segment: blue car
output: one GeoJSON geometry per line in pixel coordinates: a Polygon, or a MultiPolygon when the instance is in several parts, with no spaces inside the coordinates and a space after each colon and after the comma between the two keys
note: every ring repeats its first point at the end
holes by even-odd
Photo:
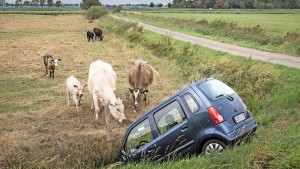
{"type": "Polygon", "coordinates": [[[174,157],[190,154],[205,154],[218,153],[224,150],[227,146],[232,145],[244,138],[252,135],[256,131],[257,125],[253,116],[236,92],[228,86],[222,82],[212,78],[208,78],[194,83],[178,92],[158,105],[153,108],[129,126],[123,139],[119,153],[120,160],[126,162],[138,161],[142,159],[147,158],[155,162],[174,157]]]}

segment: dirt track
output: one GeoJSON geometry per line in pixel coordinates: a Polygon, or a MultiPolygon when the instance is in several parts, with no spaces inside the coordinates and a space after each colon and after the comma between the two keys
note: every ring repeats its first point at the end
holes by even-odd
{"type": "Polygon", "coordinates": [[[206,47],[216,50],[225,52],[239,56],[247,57],[251,57],[250,56],[254,59],[268,62],[276,64],[284,65],[290,67],[300,69],[300,58],[292,56],[275,53],[267,52],[259,50],[248,48],[238,46],[207,39],[197,37],[177,32],[157,27],[147,24],[115,16],[112,17],[119,19],[123,19],[129,21],[138,23],[139,26],[143,26],[145,30],[149,30],[155,32],[159,34],[171,36],[173,38],[194,44],[195,44],[206,47]]]}

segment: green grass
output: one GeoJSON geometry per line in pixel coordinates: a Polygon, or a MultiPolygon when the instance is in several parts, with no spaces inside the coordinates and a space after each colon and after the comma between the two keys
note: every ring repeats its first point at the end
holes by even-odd
{"type": "Polygon", "coordinates": [[[203,13],[171,13],[173,14],[167,13],[145,13],[146,16],[152,16],[170,18],[191,19],[200,20],[204,19],[209,21],[218,20],[224,20],[228,22],[237,22],[240,26],[245,27],[251,27],[259,25],[265,30],[266,34],[271,35],[277,36],[286,34],[288,32],[300,32],[300,13],[298,14],[243,14],[245,13],[239,14],[231,14],[223,13],[225,14],[203,13]]]}
{"type": "Polygon", "coordinates": [[[112,20],[111,18],[103,18],[99,21],[106,30],[112,31],[123,35],[135,45],[140,44],[152,52],[156,56],[169,61],[175,61],[182,71],[179,75],[183,81],[189,81],[193,79],[200,79],[206,77],[213,77],[221,80],[233,87],[242,98],[255,117],[259,127],[255,137],[251,143],[244,143],[226,151],[222,155],[201,156],[171,161],[155,165],[145,162],[124,165],[120,168],[200,168],[235,168],[299,168],[300,166],[295,160],[299,158],[299,134],[300,116],[299,114],[300,106],[299,92],[300,76],[299,70],[271,64],[235,56],[201,47],[196,46],[153,33],[145,30],[141,33],[131,30],[139,30],[130,28],[135,26],[124,22],[112,20]],[[288,149],[285,154],[284,149],[288,149]]]}
{"type": "Polygon", "coordinates": [[[292,55],[296,56],[300,56],[300,35],[300,13],[289,13],[287,9],[283,14],[274,13],[268,14],[253,12],[254,13],[240,13],[242,14],[227,13],[223,11],[223,13],[202,13],[202,11],[196,12],[185,11],[184,13],[178,12],[167,13],[145,12],[141,15],[135,15],[123,14],[121,16],[171,30],[186,33],[192,35],[224,42],[246,47],[254,48],[267,51],[292,55]]]}

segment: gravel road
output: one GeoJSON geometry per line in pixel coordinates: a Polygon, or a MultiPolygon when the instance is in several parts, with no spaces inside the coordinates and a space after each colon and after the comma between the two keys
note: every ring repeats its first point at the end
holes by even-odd
{"type": "Polygon", "coordinates": [[[147,24],[140,22],[138,22],[131,20],[112,15],[113,18],[126,20],[128,21],[138,23],[139,26],[143,26],[144,29],[152,31],[159,34],[166,35],[179,40],[192,43],[192,44],[196,44],[201,46],[210,48],[216,50],[225,52],[239,56],[247,57],[251,56],[254,60],[255,59],[272,63],[277,64],[279,64],[294,68],[300,69],[300,57],[291,56],[282,54],[267,52],[259,50],[243,47],[238,46],[207,39],[202,38],[173,31],[157,27],[147,24]]]}

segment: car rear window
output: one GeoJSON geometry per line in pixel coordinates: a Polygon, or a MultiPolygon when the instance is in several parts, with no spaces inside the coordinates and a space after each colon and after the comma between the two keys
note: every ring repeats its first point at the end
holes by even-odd
{"type": "Polygon", "coordinates": [[[205,95],[209,97],[210,99],[215,100],[224,96],[229,95],[235,94],[235,91],[228,86],[222,82],[218,80],[209,80],[199,84],[198,87],[201,91],[205,93],[205,95]]]}

